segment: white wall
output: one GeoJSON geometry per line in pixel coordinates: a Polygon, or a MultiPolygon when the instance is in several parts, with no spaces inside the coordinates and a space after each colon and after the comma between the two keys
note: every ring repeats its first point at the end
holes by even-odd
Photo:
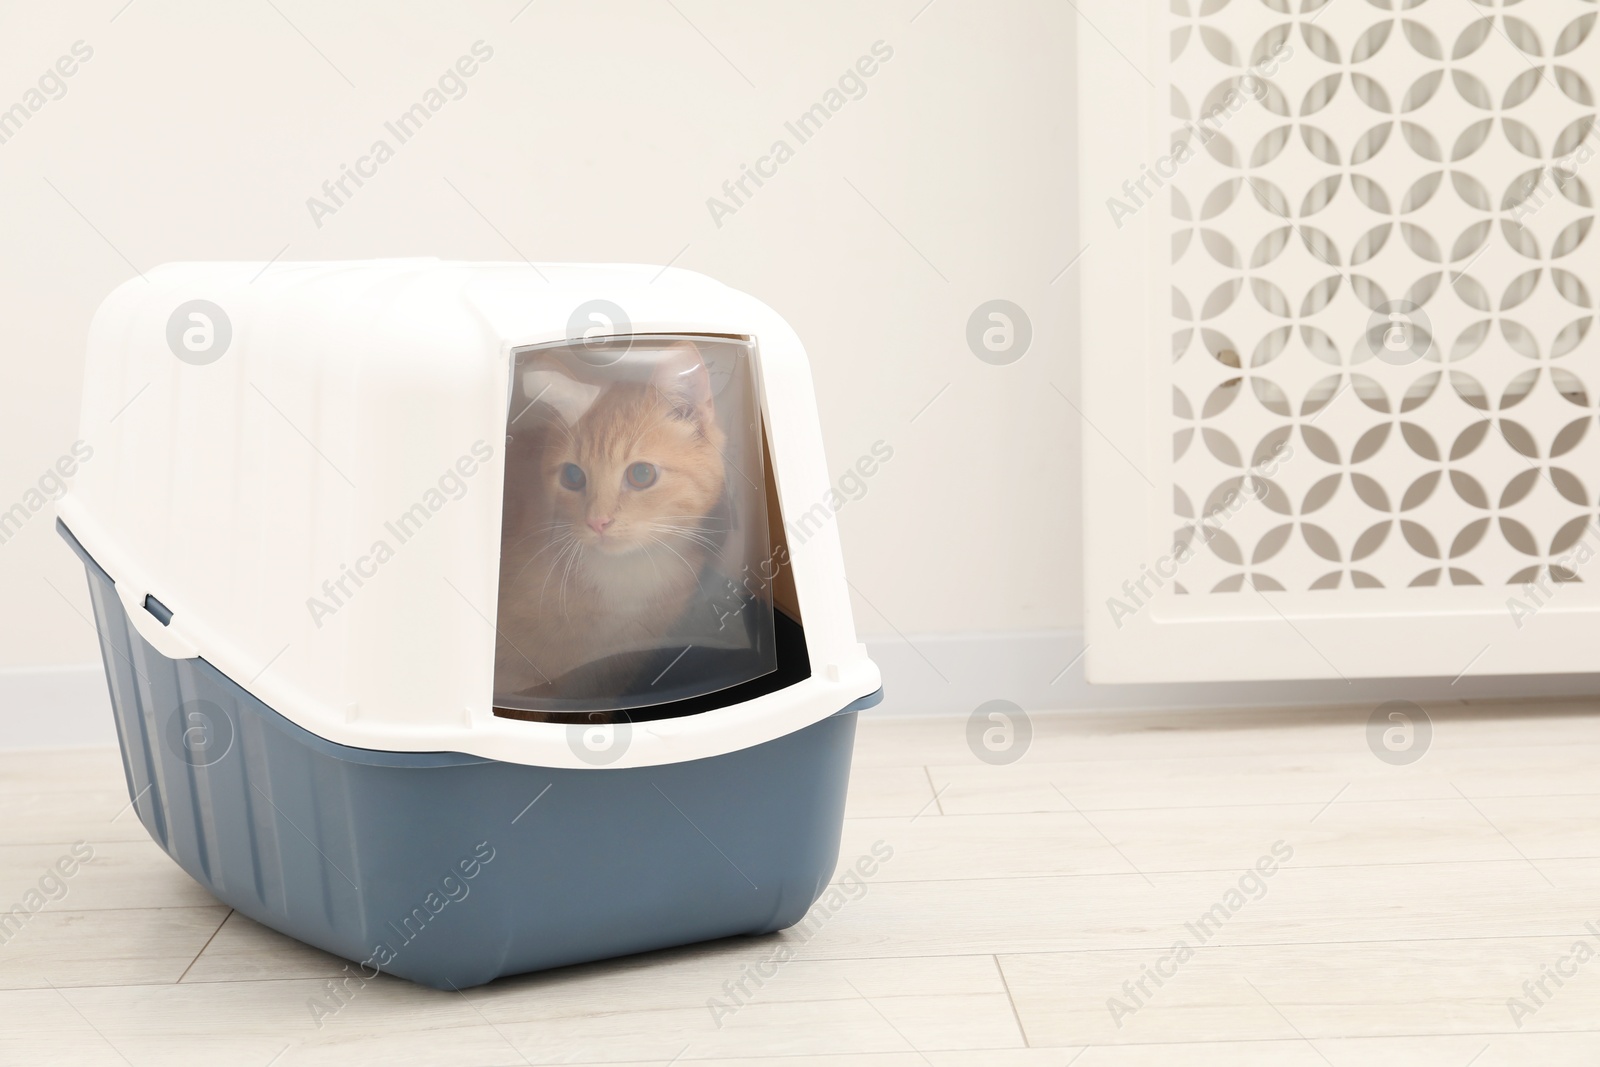
{"type": "MultiPolygon", "coordinates": [[[[101,297],[137,270],[178,259],[316,259],[427,255],[449,258],[668,262],[710,274],[768,301],[795,325],[812,353],[831,464],[840,472],[882,438],[895,456],[839,516],[863,635],[1072,630],[1080,620],[1077,417],[1051,384],[1076,397],[1072,273],[1052,281],[1074,254],[1072,8],[1052,0],[734,3],[729,0],[532,0],[468,3],[226,3],[104,0],[90,5],[12,7],[0,43],[0,108],[8,107],[80,39],[94,54],[0,149],[0,360],[0,510],[19,500],[74,439],[86,324],[101,297]],[[315,223],[305,201],[388,132],[383,129],[480,39],[494,57],[334,215],[315,223]],[[1024,306],[1035,329],[1031,350],[1013,366],[988,366],[968,351],[964,331],[975,305],[999,296],[1024,306]],[[894,54],[805,145],[784,129],[880,39],[894,54]],[[719,227],[706,202],[782,137],[795,156],[719,227]]],[[[97,661],[82,573],[43,511],[0,549],[0,671],[97,661]]]]}

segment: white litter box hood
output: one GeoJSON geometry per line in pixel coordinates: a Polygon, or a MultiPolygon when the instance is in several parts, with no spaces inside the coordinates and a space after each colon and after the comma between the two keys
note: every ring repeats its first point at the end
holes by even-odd
{"type": "MultiPolygon", "coordinates": [[[[108,296],[90,327],[82,436],[95,450],[58,509],[64,524],[110,576],[140,636],[169,658],[203,658],[290,721],[332,742],[369,749],[458,752],[538,766],[586,767],[570,743],[570,726],[495,716],[491,701],[509,377],[513,349],[567,339],[575,310],[605,300],[627,315],[599,334],[733,335],[755,339],[760,398],[782,522],[794,522],[828,497],[830,486],[808,365],[795,332],[759,301],[694,272],[641,265],[475,264],[407,260],[358,263],[198,263],[163,265],[108,296]],[[147,595],[172,614],[166,625],[145,606],[147,595]]],[[[880,675],[855,637],[836,528],[830,519],[788,545],[812,677],[735,706],[632,725],[629,744],[610,767],[648,766],[728,753],[786,735],[878,690],[880,675]]]]}

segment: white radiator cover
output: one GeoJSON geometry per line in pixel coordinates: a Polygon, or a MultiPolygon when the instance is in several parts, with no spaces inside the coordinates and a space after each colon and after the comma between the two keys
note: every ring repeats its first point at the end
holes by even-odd
{"type": "Polygon", "coordinates": [[[1594,4],[1563,0],[1491,8],[1472,3],[1176,1],[1084,5],[1093,30],[1080,35],[1085,411],[1088,676],[1097,681],[1444,676],[1592,670],[1600,610],[1590,558],[1598,551],[1600,337],[1593,328],[1600,273],[1600,239],[1592,235],[1598,177],[1595,86],[1600,59],[1594,4]]]}

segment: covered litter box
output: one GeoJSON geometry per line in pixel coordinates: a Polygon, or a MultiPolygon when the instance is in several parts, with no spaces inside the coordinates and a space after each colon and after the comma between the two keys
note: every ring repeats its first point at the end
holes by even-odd
{"type": "Polygon", "coordinates": [[[153,838],[191,875],[244,915],[362,965],[442,988],[473,986],[499,976],[736,934],[771,932],[799,921],[824,888],[836,860],[856,711],[879,700],[879,674],[854,635],[808,366],[795,333],[762,303],[690,271],[646,267],[415,262],[170,264],[114,291],[91,327],[81,436],[95,448],[59,508],[61,533],[86,566],[133,806],[153,838]]]}

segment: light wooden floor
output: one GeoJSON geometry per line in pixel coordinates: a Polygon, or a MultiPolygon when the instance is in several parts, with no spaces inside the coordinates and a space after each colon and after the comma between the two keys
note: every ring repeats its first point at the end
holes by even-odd
{"type": "Polygon", "coordinates": [[[840,861],[850,863],[881,839],[894,855],[748,1002],[718,1024],[706,1004],[786,937],[735,940],[499,982],[458,996],[379,978],[318,1028],[307,1005],[341,963],[255,925],[216,903],[154,847],[130,811],[117,757],[108,751],[0,754],[0,912],[19,900],[75,839],[92,843],[96,857],[0,953],[0,1064],[484,1065],[681,1062],[1042,1067],[1046,1065],[1597,1064],[1600,1054],[1600,930],[1600,706],[1548,703],[1523,706],[1432,705],[1432,748],[1412,766],[1387,765],[1368,750],[1365,728],[1370,709],[1169,715],[1035,716],[1033,744],[1019,763],[990,767],[968,752],[965,720],[863,721],[840,861]],[[1293,854],[1268,879],[1239,881],[1275,846],[1293,854]],[[1159,964],[1170,975],[1135,998],[1123,988],[1159,964]],[[1187,927],[1220,903],[1205,943],[1187,927]],[[1169,955],[1180,938],[1198,950],[1176,967],[1169,955]],[[1548,995],[1528,999],[1522,983],[1542,980],[1548,995]],[[1136,1009],[1113,1020],[1110,997],[1136,1009]],[[1530,1009],[1513,1019],[1509,997],[1530,1009]]]}

